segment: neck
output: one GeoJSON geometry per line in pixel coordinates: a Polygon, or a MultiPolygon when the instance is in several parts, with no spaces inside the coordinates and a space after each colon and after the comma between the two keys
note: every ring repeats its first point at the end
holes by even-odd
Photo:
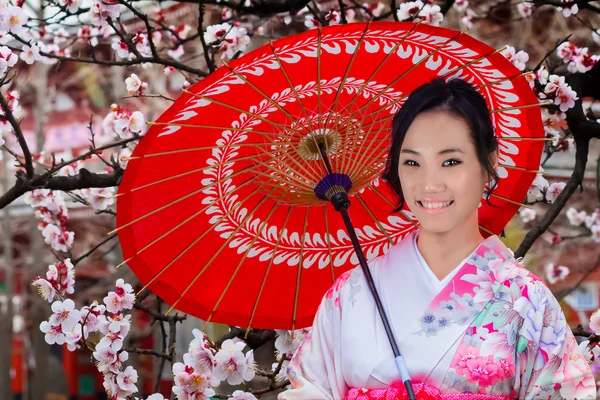
{"type": "Polygon", "coordinates": [[[458,264],[475,250],[484,239],[480,233],[478,227],[477,220],[475,217],[475,222],[468,221],[447,232],[433,232],[420,229],[417,241],[418,248],[429,267],[436,276],[441,280],[449,273],[455,269],[458,264]]]}

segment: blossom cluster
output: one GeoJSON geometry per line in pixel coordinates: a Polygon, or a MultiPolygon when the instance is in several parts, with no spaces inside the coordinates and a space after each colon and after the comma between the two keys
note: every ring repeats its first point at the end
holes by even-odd
{"type": "Polygon", "coordinates": [[[276,379],[280,381],[284,380],[286,376],[286,372],[289,365],[289,361],[298,348],[302,343],[306,335],[310,333],[311,328],[306,328],[293,331],[283,330],[276,330],[277,336],[275,341],[276,355],[276,362],[272,364],[272,370],[275,371],[281,362],[282,365],[276,379]]]}
{"type": "Polygon", "coordinates": [[[233,58],[236,53],[244,51],[250,42],[250,37],[248,36],[246,28],[240,27],[238,22],[233,25],[227,23],[219,24],[208,26],[204,34],[204,40],[211,49],[216,52],[221,52],[221,58],[223,59],[228,58],[229,59],[233,58]]]}
{"type": "Polygon", "coordinates": [[[400,5],[397,11],[397,18],[401,21],[412,19],[419,19],[423,22],[430,25],[439,26],[443,20],[443,15],[440,6],[427,3],[425,5],[421,0],[417,0],[400,4],[400,5]]]}
{"type": "Polygon", "coordinates": [[[54,250],[66,252],[71,248],[74,238],[74,232],[68,231],[66,225],[68,218],[68,210],[64,199],[61,192],[47,189],[36,189],[25,194],[25,203],[36,209],[35,215],[38,220],[38,227],[42,232],[46,243],[50,245],[54,250]]]}
{"type": "MultiPolygon", "coordinates": [[[[14,118],[18,121],[24,116],[24,112],[22,108],[19,103],[19,92],[12,90],[14,91],[9,90],[6,95],[6,99],[12,114],[14,118]]],[[[8,120],[5,115],[3,109],[0,108],[0,146],[2,146],[5,142],[3,138],[4,135],[13,132],[13,128],[8,120]]],[[[2,48],[0,46],[0,57],[2,53],[2,48]]],[[[0,63],[0,71],[1,69],[1,61],[0,63]]],[[[0,157],[1,160],[1,154],[0,157]]]]}
{"type": "Polygon", "coordinates": [[[73,294],[75,281],[74,274],[74,268],[69,258],[54,264],[49,265],[45,278],[38,276],[32,284],[37,287],[41,297],[49,302],[52,302],[57,294],[61,297],[64,297],[68,294],[73,294]]]}
{"type": "Polygon", "coordinates": [[[568,71],[575,74],[576,72],[583,73],[589,71],[596,63],[600,58],[600,56],[594,55],[589,55],[587,47],[578,47],[573,43],[568,41],[561,44],[556,50],[557,54],[567,65],[568,71]]]}
{"type": "Polygon", "coordinates": [[[143,114],[139,111],[135,111],[133,112],[128,109],[115,104],[111,105],[111,112],[103,119],[102,127],[105,134],[115,134],[123,139],[130,138],[143,133],[143,131],[145,124],[145,120],[143,114]]]}

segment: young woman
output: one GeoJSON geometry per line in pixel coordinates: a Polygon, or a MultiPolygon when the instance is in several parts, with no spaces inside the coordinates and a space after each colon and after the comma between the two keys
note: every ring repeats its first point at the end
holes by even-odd
{"type": "MultiPolygon", "coordinates": [[[[399,210],[405,203],[419,221],[419,229],[391,248],[387,254],[370,261],[369,266],[419,399],[596,399],[596,389],[591,370],[564,318],[558,302],[542,281],[517,262],[508,248],[494,235],[484,239],[478,227],[478,204],[489,199],[483,188],[498,178],[496,174],[498,148],[485,99],[469,84],[456,78],[447,82],[440,79],[422,86],[409,97],[393,121],[392,143],[384,178],[399,197],[399,210]]],[[[406,399],[405,390],[397,371],[390,345],[361,269],[357,267],[341,276],[324,297],[315,318],[313,328],[293,357],[287,372],[294,389],[279,394],[279,400],[310,399],[406,399]]]]}

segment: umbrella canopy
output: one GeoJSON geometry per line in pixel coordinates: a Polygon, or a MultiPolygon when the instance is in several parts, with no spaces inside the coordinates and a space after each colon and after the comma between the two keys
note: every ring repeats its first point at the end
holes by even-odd
{"type": "Polygon", "coordinates": [[[407,205],[402,213],[391,213],[396,199],[380,179],[391,141],[391,120],[414,89],[435,78],[460,77],[478,88],[488,102],[500,149],[499,181],[490,206],[482,199],[478,214],[482,235],[498,234],[519,208],[539,168],[544,135],[538,101],[523,74],[497,51],[462,32],[415,23],[376,22],[331,26],[280,39],[222,67],[186,91],[151,127],[134,151],[119,188],[117,204],[117,228],[125,260],[143,284],[175,308],[203,319],[242,327],[292,329],[310,326],[322,296],[339,275],[359,263],[342,220],[327,200],[326,190],[346,190],[352,204],[350,210],[360,244],[368,260],[382,254],[417,227],[416,221],[407,205]],[[325,149],[337,185],[324,187],[322,180],[329,174],[318,149],[325,149]]]}

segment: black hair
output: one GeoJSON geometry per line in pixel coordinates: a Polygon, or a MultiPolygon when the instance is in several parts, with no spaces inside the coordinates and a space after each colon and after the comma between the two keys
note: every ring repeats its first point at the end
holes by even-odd
{"type": "Polygon", "coordinates": [[[489,197],[497,185],[498,177],[490,156],[498,150],[498,143],[494,133],[494,129],[487,104],[483,96],[469,83],[459,78],[454,78],[447,81],[441,78],[437,78],[415,89],[394,117],[392,125],[392,141],[384,171],[382,177],[398,197],[398,206],[394,211],[400,211],[405,204],[398,172],[400,153],[406,134],[418,114],[438,109],[450,111],[462,118],[468,123],[472,139],[475,145],[478,160],[481,165],[493,182],[487,193],[486,200],[490,206],[489,197]]]}

